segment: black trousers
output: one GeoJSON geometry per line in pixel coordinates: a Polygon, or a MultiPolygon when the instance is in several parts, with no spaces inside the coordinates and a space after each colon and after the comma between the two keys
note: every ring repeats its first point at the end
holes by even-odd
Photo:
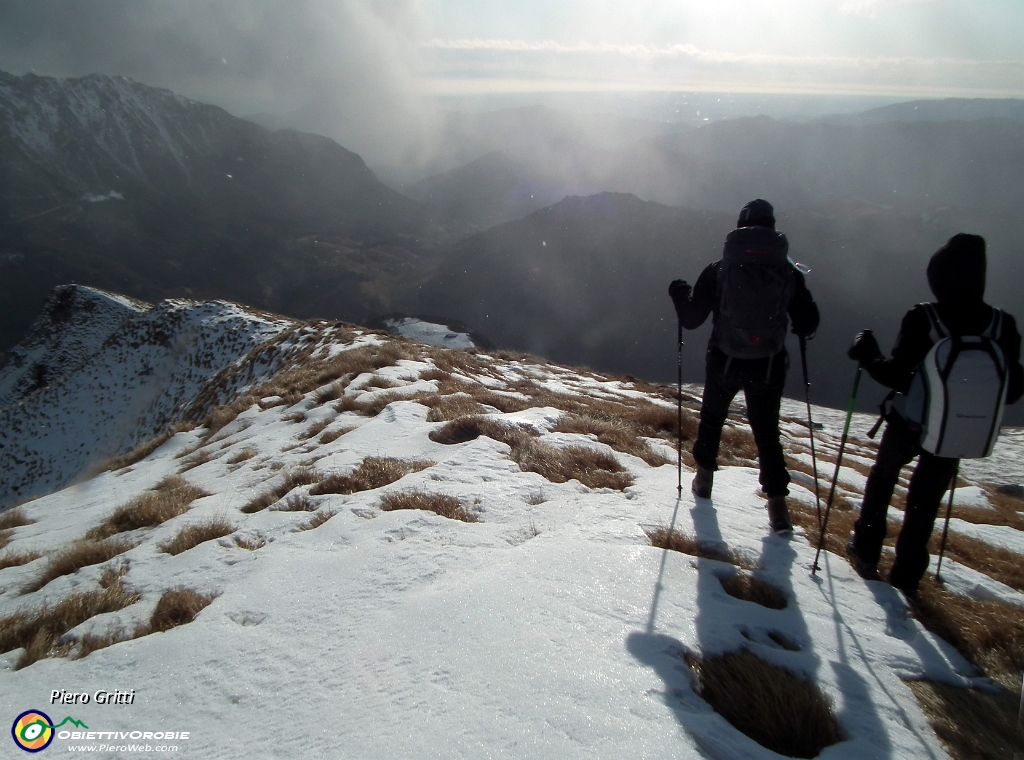
{"type": "Polygon", "coordinates": [[[910,479],[903,523],[896,545],[896,560],[890,574],[890,582],[899,588],[914,590],[930,564],[927,546],[943,495],[948,489],[960,460],[938,457],[920,449],[919,438],[898,415],[890,414],[866,485],[861,513],[855,525],[854,550],[860,558],[869,563],[877,563],[887,531],[887,512],[901,469],[917,455],[919,460],[910,479]]]}
{"type": "Polygon", "coordinates": [[[722,430],[731,402],[741,389],[745,394],[748,418],[757,447],[760,470],[759,482],[768,497],[787,496],[790,479],[779,438],[779,411],[788,365],[788,355],[784,349],[770,359],[729,359],[717,349],[708,349],[706,360],[706,376],[697,438],[693,451],[694,460],[704,469],[716,470],[722,430]]]}

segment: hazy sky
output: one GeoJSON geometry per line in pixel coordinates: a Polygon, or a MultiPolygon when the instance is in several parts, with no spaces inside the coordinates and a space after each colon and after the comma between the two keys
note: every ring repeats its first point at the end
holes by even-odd
{"type": "Polygon", "coordinates": [[[423,8],[429,23],[428,70],[436,89],[469,91],[499,88],[612,88],[859,93],[923,96],[927,95],[1024,95],[1024,4],[1018,0],[631,0],[424,0],[423,8]]]}
{"type": "Polygon", "coordinates": [[[1024,96],[1024,2],[1019,0],[0,0],[0,69],[71,77],[95,72],[126,76],[226,107],[235,114],[290,113],[303,128],[335,136],[358,149],[373,143],[410,146],[437,115],[418,96],[428,94],[610,90],[657,90],[869,94],[914,97],[965,96],[1024,96]]]}

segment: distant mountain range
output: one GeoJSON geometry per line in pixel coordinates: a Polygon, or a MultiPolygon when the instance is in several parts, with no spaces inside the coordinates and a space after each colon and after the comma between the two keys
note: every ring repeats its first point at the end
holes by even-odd
{"type": "Polygon", "coordinates": [[[697,129],[643,139],[621,149],[598,148],[584,142],[500,151],[482,157],[461,168],[428,178],[405,189],[437,215],[483,228],[543,208],[563,196],[608,191],[632,193],[643,199],[678,206],[732,213],[753,197],[765,197],[783,209],[837,209],[853,201],[926,214],[949,206],[1013,218],[1024,203],[1024,186],[1017,179],[1024,175],[1024,121],[1006,120],[887,122],[865,125],[819,122],[795,123],[759,117],[716,122],[697,129]]]}
{"type": "Polygon", "coordinates": [[[0,312],[0,350],[12,344],[26,328],[54,285],[76,280],[154,301],[168,296],[226,297],[301,316],[322,315],[357,319],[391,309],[390,293],[417,270],[429,246],[422,241],[427,225],[425,214],[415,203],[380,183],[359,157],[326,138],[285,130],[274,133],[219,109],[122,78],[101,76],[67,79],[0,74],[0,312]]]}
{"type": "MultiPolygon", "coordinates": [[[[676,317],[667,293],[668,282],[678,277],[693,283],[705,266],[720,257],[724,239],[735,224],[735,212],[699,212],[640,200],[634,195],[605,193],[587,197],[572,197],[522,218],[496,226],[454,245],[435,274],[421,289],[420,310],[451,315],[484,332],[499,346],[538,354],[559,362],[662,381],[673,380],[676,370],[676,317]]],[[[778,227],[791,241],[791,257],[812,267],[806,281],[821,309],[822,324],[809,349],[814,402],[842,408],[848,399],[854,366],[844,355],[856,331],[872,327],[886,350],[895,339],[903,315],[914,303],[932,299],[925,277],[927,262],[936,248],[958,230],[955,219],[937,215],[931,217],[859,203],[832,214],[778,211],[778,227]]],[[[1024,319],[1019,257],[990,256],[989,300],[1024,319]]],[[[685,380],[703,383],[704,354],[710,330],[710,318],[702,329],[685,335],[685,380]]],[[[804,393],[795,339],[790,339],[791,367],[786,395],[800,399],[804,393]]],[[[884,394],[871,380],[861,389],[859,409],[872,411],[884,394]]],[[[1005,424],[1024,424],[1024,407],[1009,409],[1005,424]]],[[[1002,254],[1007,237],[995,235],[989,244],[1002,254]]]]}

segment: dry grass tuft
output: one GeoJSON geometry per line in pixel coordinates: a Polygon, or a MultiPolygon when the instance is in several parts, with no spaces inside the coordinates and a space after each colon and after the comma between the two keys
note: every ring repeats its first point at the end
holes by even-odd
{"type": "Polygon", "coordinates": [[[16,553],[12,551],[4,555],[0,556],[0,570],[12,567],[22,566],[31,562],[43,556],[41,553],[31,551],[16,553]]]}
{"type": "Polygon", "coordinates": [[[14,528],[31,524],[35,521],[29,519],[20,508],[12,508],[0,514],[0,550],[4,549],[10,542],[14,532],[14,528]]]}
{"type": "Polygon", "coordinates": [[[996,693],[974,689],[966,689],[929,681],[912,681],[907,684],[914,693],[933,728],[955,760],[1003,760],[1016,757],[1018,752],[1024,752],[1024,742],[1017,730],[1019,695],[1012,691],[1002,690],[996,693]]]}
{"type": "Polygon", "coordinates": [[[102,539],[124,532],[147,527],[154,527],[182,514],[190,508],[191,502],[211,494],[177,476],[168,476],[151,490],[146,492],[118,508],[100,525],[86,533],[86,539],[102,539]]]}
{"type": "Polygon", "coordinates": [[[979,601],[947,592],[930,576],[926,576],[919,585],[917,598],[912,601],[913,614],[923,626],[951,644],[987,675],[1011,689],[1019,688],[1020,671],[1024,670],[1024,610],[995,602],[979,601]]]}
{"type": "Polygon", "coordinates": [[[101,471],[112,471],[125,468],[143,460],[178,433],[192,429],[192,424],[183,422],[171,426],[147,441],[140,444],[126,454],[112,458],[102,465],[101,471]]]}
{"type": "Polygon", "coordinates": [[[386,494],[382,497],[379,508],[383,511],[410,510],[424,510],[432,512],[440,516],[469,523],[477,522],[478,518],[474,513],[468,512],[457,498],[448,495],[418,491],[403,491],[386,494]]]}
{"type": "Polygon", "coordinates": [[[698,694],[735,728],[767,749],[789,757],[814,758],[825,748],[842,741],[843,737],[829,698],[808,678],[767,662],[747,650],[700,658],[688,654],[686,660],[697,676],[698,694]]]}
{"type": "Polygon", "coordinates": [[[275,487],[261,494],[240,509],[243,513],[252,514],[263,510],[280,500],[296,487],[320,483],[322,475],[310,468],[300,468],[285,473],[282,483],[275,487]]]}
{"type": "Polygon", "coordinates": [[[226,463],[230,465],[238,465],[257,456],[259,452],[254,446],[247,446],[234,454],[226,460],[226,463]]]}
{"type": "Polygon", "coordinates": [[[266,540],[262,536],[256,535],[242,535],[240,536],[234,536],[234,542],[237,547],[245,550],[252,551],[262,548],[266,545],[266,540]]]}
{"type": "Polygon", "coordinates": [[[322,405],[332,401],[338,401],[344,394],[344,383],[334,382],[318,390],[314,396],[314,400],[317,406],[322,405]]]}
{"type": "Polygon", "coordinates": [[[188,588],[179,588],[165,592],[159,601],[150,619],[150,632],[161,632],[192,622],[198,613],[212,602],[216,595],[211,594],[203,594],[188,588]]]}
{"type": "Polygon", "coordinates": [[[653,449],[648,443],[640,439],[637,427],[631,424],[629,419],[624,417],[612,417],[590,413],[584,414],[572,414],[564,416],[553,429],[554,432],[589,434],[596,435],[598,442],[605,444],[617,451],[630,454],[642,459],[651,466],[655,467],[675,462],[662,453],[653,449]]]}
{"type": "Polygon", "coordinates": [[[282,416],[282,421],[290,422],[295,423],[299,423],[305,421],[306,417],[305,412],[301,411],[298,411],[282,416]]]}
{"type": "Polygon", "coordinates": [[[417,399],[422,403],[430,407],[430,411],[426,417],[426,421],[433,422],[451,421],[465,416],[480,415],[484,410],[478,401],[471,394],[459,392],[447,395],[417,399]]]}
{"type": "Polygon", "coordinates": [[[311,512],[315,511],[317,507],[307,495],[302,493],[296,493],[286,497],[277,511],[300,512],[311,512]]]}
{"type": "Polygon", "coordinates": [[[735,598],[757,604],[770,609],[781,610],[787,608],[788,600],[784,592],[776,586],[756,575],[739,572],[717,576],[725,592],[735,598]]]}
{"type": "Polygon", "coordinates": [[[23,510],[19,508],[14,508],[0,513],[0,531],[4,531],[33,524],[35,521],[27,517],[23,510]]]}
{"type": "Polygon", "coordinates": [[[324,419],[311,425],[298,435],[299,439],[307,440],[318,435],[331,425],[333,421],[332,419],[324,419]]]}
{"type": "Polygon", "coordinates": [[[702,558],[725,562],[749,570],[753,569],[749,561],[735,552],[725,547],[701,542],[694,537],[677,530],[660,527],[658,528],[645,528],[645,532],[654,547],[678,552],[702,558]]]}
{"type": "Polygon", "coordinates": [[[574,479],[590,488],[609,488],[621,490],[633,484],[634,479],[612,455],[585,446],[554,447],[539,441],[535,433],[518,426],[509,426],[487,417],[478,416],[461,418],[452,421],[430,434],[430,439],[443,444],[463,443],[483,435],[509,445],[511,449],[511,457],[523,471],[536,472],[552,482],[561,483],[574,479]]]}
{"type": "Polygon", "coordinates": [[[158,546],[166,554],[177,555],[207,541],[213,540],[231,534],[235,529],[228,521],[218,518],[211,518],[201,522],[194,523],[183,528],[169,541],[158,546]]]}
{"type": "Polygon", "coordinates": [[[334,430],[330,430],[323,433],[320,437],[318,442],[322,445],[326,445],[334,441],[355,429],[354,427],[342,427],[334,430]]]}
{"type": "Polygon", "coordinates": [[[60,638],[71,629],[97,615],[121,610],[138,601],[139,596],[124,589],[118,577],[102,589],[74,594],[57,603],[28,611],[19,611],[0,619],[0,654],[21,648],[27,651],[16,666],[23,668],[43,658],[68,655],[71,647],[58,645],[60,638]]]}
{"type": "MultiPolygon", "coordinates": [[[[1019,554],[952,531],[948,535],[946,546],[946,556],[1009,586],[1019,591],[1024,591],[1024,565],[1019,554]]],[[[929,546],[929,551],[933,556],[937,556],[941,539],[942,527],[938,519],[929,546]]]]}
{"type": "Polygon", "coordinates": [[[305,531],[316,529],[325,523],[333,517],[335,513],[330,511],[315,512],[312,517],[306,522],[298,526],[298,530],[305,531]]]}
{"type": "Polygon", "coordinates": [[[409,461],[393,458],[370,457],[363,460],[358,468],[349,475],[332,475],[324,479],[310,490],[311,495],[332,494],[350,494],[375,489],[395,482],[408,474],[426,469],[434,465],[432,461],[409,461]]]}
{"type": "Polygon", "coordinates": [[[184,473],[201,465],[212,461],[216,458],[213,453],[205,449],[200,449],[187,458],[179,469],[179,473],[184,473]]]}
{"type": "Polygon", "coordinates": [[[23,589],[23,593],[30,593],[41,589],[51,581],[59,577],[73,574],[84,567],[103,563],[134,548],[135,544],[121,539],[91,540],[87,538],[73,542],[66,548],[51,557],[41,575],[23,589]]]}

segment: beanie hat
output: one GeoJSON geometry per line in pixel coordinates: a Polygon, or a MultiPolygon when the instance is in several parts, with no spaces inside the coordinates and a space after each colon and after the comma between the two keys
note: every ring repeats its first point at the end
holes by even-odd
{"type": "Polygon", "coordinates": [[[746,204],[741,211],[737,223],[738,228],[757,226],[762,226],[774,229],[775,223],[772,204],[762,199],[756,199],[746,204]]]}
{"type": "Polygon", "coordinates": [[[986,281],[986,245],[983,236],[961,233],[954,236],[932,256],[927,269],[927,276],[930,287],[939,302],[959,301],[972,302],[983,300],[986,281]]]}

